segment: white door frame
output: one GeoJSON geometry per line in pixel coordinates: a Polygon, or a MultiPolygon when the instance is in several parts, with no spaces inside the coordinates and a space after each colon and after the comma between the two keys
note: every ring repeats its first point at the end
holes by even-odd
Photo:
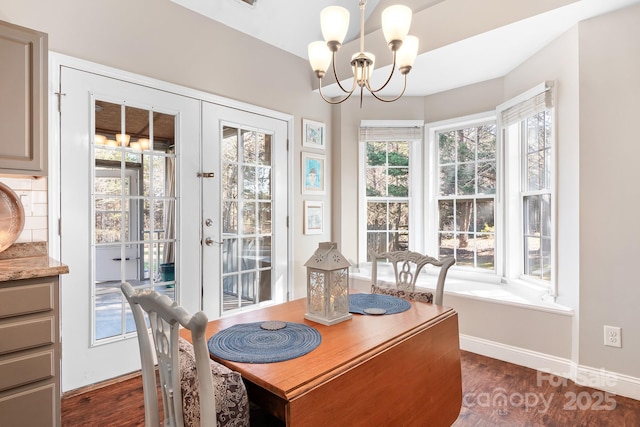
{"type": "MultiPolygon", "coordinates": [[[[287,137],[288,141],[293,140],[293,123],[294,117],[291,115],[259,107],[173,84],[57,53],[49,52],[49,113],[48,186],[48,250],[51,257],[60,259],[61,253],[60,219],[61,205],[60,197],[61,183],[60,150],[61,146],[60,135],[60,117],[58,111],[58,97],[65,97],[60,93],[61,67],[67,67],[125,81],[131,83],[188,97],[282,120],[287,122],[288,133],[287,137]]],[[[293,213],[293,150],[289,150],[287,154],[287,206],[286,210],[289,221],[289,226],[287,230],[287,265],[293,265],[292,247],[293,213]]],[[[287,268],[287,295],[291,295],[293,288],[293,269],[287,268]]]]}

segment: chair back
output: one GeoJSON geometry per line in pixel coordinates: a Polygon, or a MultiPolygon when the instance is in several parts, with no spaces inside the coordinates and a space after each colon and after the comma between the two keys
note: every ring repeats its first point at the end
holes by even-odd
{"type": "Polygon", "coordinates": [[[440,260],[433,257],[416,252],[410,251],[393,251],[381,253],[376,253],[373,249],[368,249],[369,257],[371,258],[372,268],[371,277],[372,281],[372,285],[377,285],[377,263],[379,259],[386,259],[392,264],[394,271],[396,290],[404,292],[415,292],[416,282],[420,272],[425,265],[430,264],[440,268],[437,280],[436,289],[433,302],[438,305],[442,305],[443,297],[444,285],[447,273],[450,267],[455,264],[455,258],[451,257],[440,260]]]}
{"type": "Polygon", "coordinates": [[[216,412],[213,379],[210,364],[210,358],[206,343],[205,332],[208,321],[205,312],[197,312],[193,316],[166,295],[162,295],[152,289],[136,290],[127,282],[123,282],[120,287],[131,307],[136,326],[141,358],[145,414],[145,427],[157,427],[158,425],[184,427],[184,416],[180,377],[179,350],[178,342],[180,326],[190,330],[192,337],[199,388],[199,400],[207,404],[200,404],[200,425],[210,427],[216,426],[216,412]],[[154,350],[157,360],[163,401],[164,423],[160,423],[158,406],[157,387],[153,354],[154,350]],[[149,332],[143,311],[147,313],[151,329],[153,340],[149,340],[149,332]]]}

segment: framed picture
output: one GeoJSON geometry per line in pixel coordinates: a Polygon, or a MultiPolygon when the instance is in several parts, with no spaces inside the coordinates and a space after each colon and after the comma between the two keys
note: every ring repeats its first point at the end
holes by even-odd
{"type": "Polygon", "coordinates": [[[302,160],[301,171],[302,183],[301,181],[302,194],[325,194],[325,156],[321,155],[304,152],[302,152],[302,160]]]}
{"type": "Polygon", "coordinates": [[[304,201],[304,234],[323,234],[323,201],[304,201]]]}
{"type": "Polygon", "coordinates": [[[305,147],[320,149],[325,149],[325,127],[324,123],[303,119],[303,132],[302,145],[305,147]]]}

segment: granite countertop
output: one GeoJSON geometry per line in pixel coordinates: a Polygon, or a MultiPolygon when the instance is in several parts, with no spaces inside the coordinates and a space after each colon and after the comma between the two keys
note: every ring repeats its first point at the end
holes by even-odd
{"type": "Polygon", "coordinates": [[[16,243],[6,250],[0,253],[0,282],[14,280],[53,276],[61,274],[67,274],[69,271],[68,266],[48,256],[47,247],[47,242],[35,242],[31,243],[16,243]]]}

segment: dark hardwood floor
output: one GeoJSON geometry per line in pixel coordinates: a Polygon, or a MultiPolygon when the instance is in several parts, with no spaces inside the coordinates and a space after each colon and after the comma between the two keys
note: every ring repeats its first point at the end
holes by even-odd
{"type": "MultiPolygon", "coordinates": [[[[640,401],[613,395],[594,389],[575,385],[571,381],[468,352],[462,351],[463,400],[461,412],[453,427],[481,426],[593,426],[640,427],[640,401]]],[[[144,425],[142,386],[139,375],[117,383],[79,393],[64,396],[62,402],[62,425],[66,427],[83,426],[95,426],[124,427],[144,425]]]]}
{"type": "Polygon", "coordinates": [[[461,412],[453,427],[480,426],[514,426],[629,427],[640,427],[640,401],[610,394],[591,388],[579,386],[566,379],[472,353],[462,351],[463,400],[461,412]]]}

